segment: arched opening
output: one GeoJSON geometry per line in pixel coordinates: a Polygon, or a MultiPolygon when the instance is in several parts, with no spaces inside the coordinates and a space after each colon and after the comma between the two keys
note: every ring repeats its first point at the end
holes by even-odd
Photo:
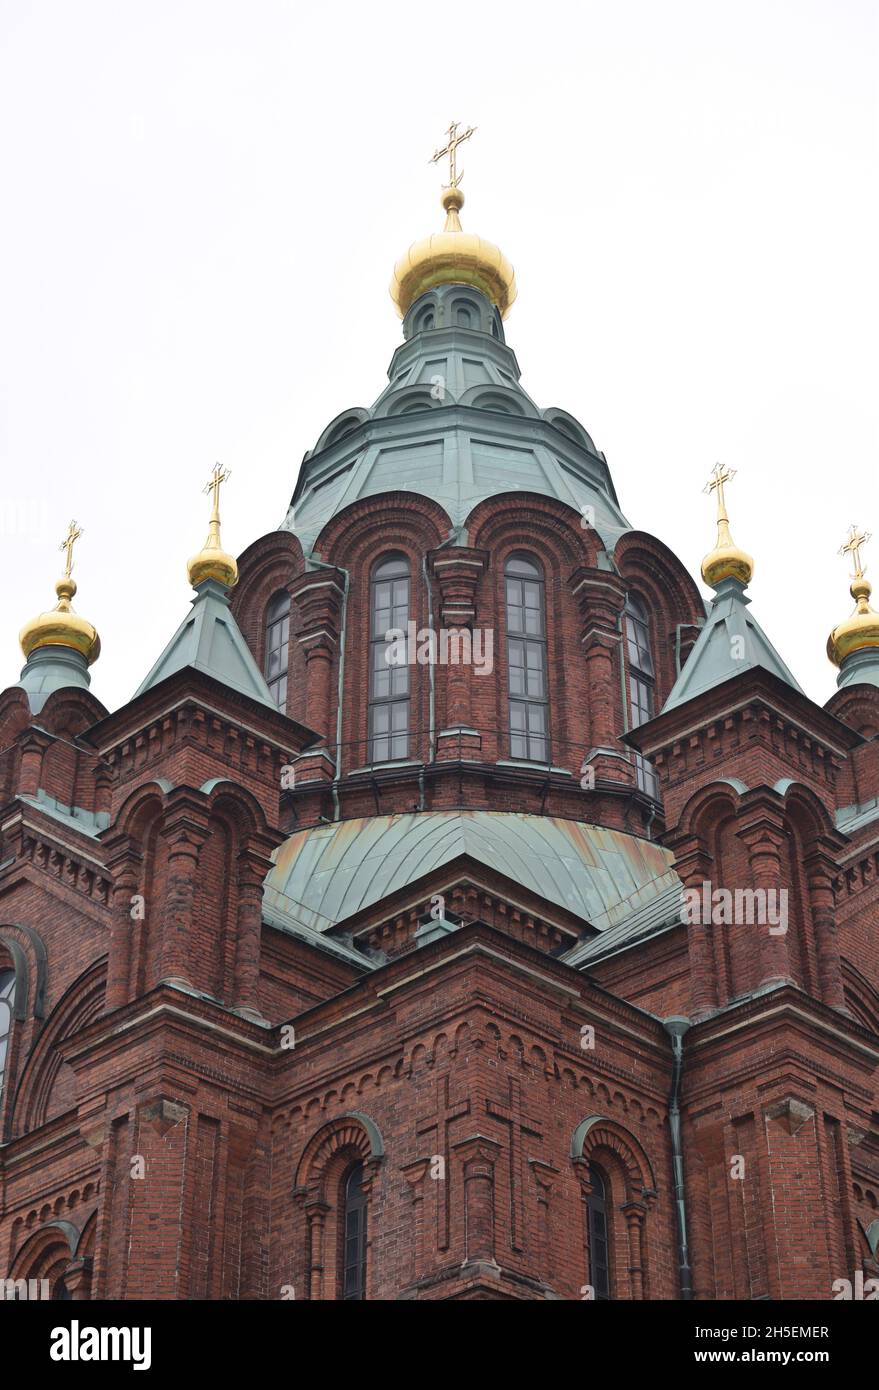
{"type": "MultiPolygon", "coordinates": [[[[631,727],[635,728],[653,718],[655,713],[655,669],[650,638],[650,629],[647,611],[641,599],[631,594],[627,599],[624,618],[629,685],[629,710],[631,727]]],[[[638,787],[654,800],[659,800],[659,783],[652,765],[641,753],[635,753],[636,774],[638,787]]]]}
{"type": "Polygon", "coordinates": [[[11,1040],[15,986],[16,978],[15,971],[10,968],[1,968],[0,973],[0,1101],[2,1101],[4,1078],[11,1040]]]}
{"type": "Polygon", "coordinates": [[[608,1227],[608,1185],[604,1174],[596,1164],[589,1165],[589,1181],[591,1189],[587,1197],[590,1279],[596,1300],[609,1300],[611,1296],[611,1262],[608,1227]]]}
{"type": "Polygon", "coordinates": [[[343,1205],[341,1228],[343,1246],[340,1264],[342,1275],[342,1299],[346,1301],[366,1300],[367,1250],[367,1216],[368,1202],[364,1187],[364,1164],[358,1161],[348,1172],[343,1183],[343,1205]]]}

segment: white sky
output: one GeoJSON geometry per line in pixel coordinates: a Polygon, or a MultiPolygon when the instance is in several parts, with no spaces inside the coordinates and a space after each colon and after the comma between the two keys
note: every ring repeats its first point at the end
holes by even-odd
{"type": "Polygon", "coordinates": [[[78,610],[95,622],[104,642],[91,687],[111,709],[128,699],[189,608],[185,560],[205,539],[208,503],[200,491],[216,458],[233,470],[224,503],[224,542],[235,553],[282,521],[302,455],[333,415],[376,397],[401,331],[386,290],[394,261],[410,242],[441,227],[440,173],[427,162],[452,118],[480,128],[462,152],[465,227],[498,241],[516,268],[520,296],[505,326],[534,399],[571,410],[606,453],[626,516],[665,540],[694,572],[713,541],[713,504],[700,491],[717,458],[740,470],[728,493],[735,539],[757,558],[752,609],[808,693],[823,703],[836,687],[823,651],[828,630],[852,608],[838,547],[851,520],[874,530],[871,573],[879,585],[879,517],[877,400],[879,295],[879,9],[865,0],[667,0],[663,3],[311,4],[277,0],[0,0],[0,544],[0,688],[19,679],[18,628],[52,601],[62,536],[72,515],[87,531],[77,548],[78,610]]]}

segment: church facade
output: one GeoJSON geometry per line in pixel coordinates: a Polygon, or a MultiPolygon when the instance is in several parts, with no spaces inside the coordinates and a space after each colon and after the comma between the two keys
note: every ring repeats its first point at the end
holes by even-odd
{"type": "Polygon", "coordinates": [[[24,627],[22,680],[0,695],[0,1280],[10,1298],[32,1280],[55,1299],[255,1299],[833,1299],[839,1281],[879,1278],[879,627],[854,528],[848,544],[856,609],[829,638],[840,687],[824,708],[808,699],[749,609],[750,558],[730,535],[725,468],[712,475],[718,542],[702,564],[711,602],[664,543],[623,515],[606,460],[575,416],[529,398],[503,324],[517,291],[511,267],[497,247],[462,229],[453,126],[445,230],[409,248],[391,284],[404,333],[376,403],[340,413],[305,456],[286,520],[234,559],[221,548],[219,467],[212,477],[209,539],[189,565],[193,606],[128,704],[108,712],[89,687],[99,636],[73,608],[72,527],[56,607],[24,627]]]}

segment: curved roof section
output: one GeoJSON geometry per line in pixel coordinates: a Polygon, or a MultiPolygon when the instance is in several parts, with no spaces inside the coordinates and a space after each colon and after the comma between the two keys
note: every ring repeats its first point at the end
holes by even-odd
{"type": "Polygon", "coordinates": [[[554,905],[579,915],[601,932],[624,923],[642,910],[681,891],[670,852],[653,843],[621,832],[567,820],[527,814],[462,811],[419,813],[359,818],[293,833],[274,853],[275,864],[264,883],[264,904],[273,922],[322,933],[433,871],[465,855],[505,875],[554,905]]]}
{"type": "MultiPolygon", "coordinates": [[[[410,491],[435,499],[447,512],[454,532],[460,529],[475,506],[488,497],[518,491],[553,497],[579,511],[588,506],[594,510],[594,524],[609,552],[629,525],[619,507],[607,463],[582,425],[559,408],[539,409],[522,388],[516,357],[503,340],[483,331],[453,325],[415,331],[396,351],[389,370],[389,384],[370,408],[345,410],[321,435],[316,450],[305,457],[283,528],[296,532],[306,553],[313,550],[322,529],[332,517],[360,499],[391,491],[410,491]]],[[[465,293],[481,303],[482,297],[471,287],[465,293]]]]}

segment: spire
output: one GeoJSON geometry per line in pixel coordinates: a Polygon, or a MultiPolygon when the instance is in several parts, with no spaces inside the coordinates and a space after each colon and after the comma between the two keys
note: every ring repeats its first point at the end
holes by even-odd
{"type": "Polygon", "coordinates": [[[220,530],[219,493],[221,484],[230,478],[231,473],[216,462],[211,476],[203,491],[211,495],[212,504],[208,535],[203,549],[189,560],[187,566],[190,583],[196,588],[204,579],[211,578],[230,588],[237,583],[238,573],[236,559],[222,549],[220,530]]]}
{"type": "Polygon", "coordinates": [[[75,521],[71,521],[65,538],[59,547],[65,554],[64,572],[55,585],[58,602],[53,610],[42,613],[24,625],[19,635],[22,651],[27,660],[19,684],[27,692],[32,711],[37,714],[50,694],[57,689],[73,687],[89,688],[88,666],[100,655],[100,638],[91,622],[72,611],[71,601],[78,588],[72,576],[74,543],[84,534],[75,521]]]}
{"type": "Polygon", "coordinates": [[[753,616],[746,612],[751,602],[744,592],[753,572],[754,560],[735,545],[730,532],[723,486],[732,480],[736,472],[717,464],[704,491],[717,493],[717,544],[702,562],[702,577],[716,590],[706,622],[663,708],[663,712],[681,705],[747,670],[757,667],[765,669],[802,694],[801,688],[753,616]]]}
{"type": "Polygon", "coordinates": [[[277,706],[231,612],[228,591],[238,580],[237,560],[222,549],[220,535],[219,488],[231,475],[217,464],[204,491],[213,497],[208,536],[203,549],[188,561],[188,573],[196,593],[192,608],[135,694],[136,698],[184,668],[193,668],[275,710],[277,706]]]}
{"type": "Polygon", "coordinates": [[[444,230],[414,244],[396,263],[390,291],[401,318],[420,295],[439,284],[470,284],[487,296],[505,318],[517,294],[513,268],[497,246],[473,234],[464,233],[458,216],[465,200],[460,185],[464,173],[457,170],[457,148],[476,131],[471,127],[459,134],[457,121],[449,126],[446,144],[435,151],[430,163],[449,156],[449,183],[442,189],[441,202],[446,214],[444,230]]]}
{"type": "Polygon", "coordinates": [[[832,631],[827,642],[827,653],[830,661],[841,668],[836,682],[840,687],[854,684],[869,683],[879,686],[879,615],[869,604],[872,586],[866,578],[860,550],[871,538],[869,532],[862,532],[852,524],[847,538],[838,553],[851,556],[853,568],[850,587],[850,593],[856,604],[853,613],[832,631]]]}

